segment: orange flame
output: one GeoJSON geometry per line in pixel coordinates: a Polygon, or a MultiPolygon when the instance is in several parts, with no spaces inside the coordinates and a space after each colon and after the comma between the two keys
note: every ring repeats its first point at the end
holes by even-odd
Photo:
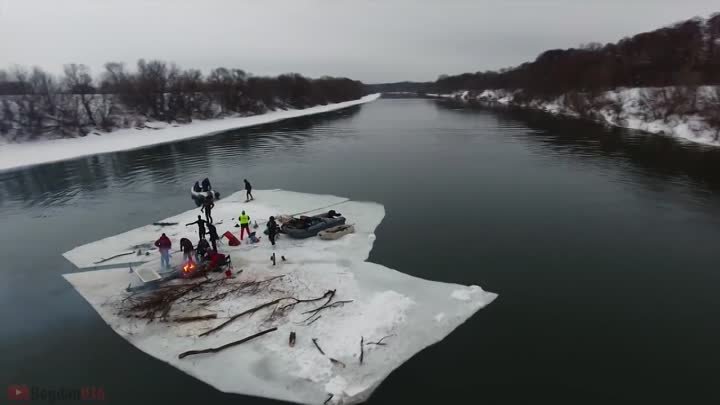
{"type": "Polygon", "coordinates": [[[188,261],[182,268],[184,273],[190,273],[194,271],[196,267],[195,263],[191,261],[188,261]]]}

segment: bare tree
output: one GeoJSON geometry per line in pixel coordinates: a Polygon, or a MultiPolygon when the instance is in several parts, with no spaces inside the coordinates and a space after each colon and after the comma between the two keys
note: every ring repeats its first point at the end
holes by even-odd
{"type": "Polygon", "coordinates": [[[168,87],[168,80],[169,70],[168,66],[165,62],[157,60],[146,61],[140,58],[137,65],[137,88],[143,102],[142,105],[150,113],[153,118],[160,119],[164,119],[165,108],[164,96],[168,87]]]}
{"type": "MultiPolygon", "coordinates": [[[[40,115],[39,119],[41,122],[43,118],[50,118],[57,119],[56,115],[57,111],[57,95],[59,91],[56,81],[50,74],[38,67],[34,67],[28,79],[29,86],[33,94],[41,97],[43,104],[41,110],[39,111],[40,115]]],[[[47,130],[40,122],[40,132],[47,130]]]]}
{"type": "MultiPolygon", "coordinates": [[[[64,76],[64,84],[66,89],[70,94],[78,96],[87,116],[88,121],[94,126],[97,125],[91,106],[92,95],[96,92],[93,86],[93,81],[88,67],[81,64],[67,64],[64,67],[65,78],[64,76]]],[[[81,126],[81,121],[77,123],[81,126]]]]}
{"type": "Polygon", "coordinates": [[[349,79],[326,77],[313,80],[297,74],[288,74],[277,77],[253,77],[240,69],[216,68],[206,77],[197,69],[184,70],[174,64],[161,61],[140,59],[135,71],[128,71],[122,63],[110,62],[106,64],[99,85],[95,86],[89,67],[81,64],[64,65],[64,73],[59,80],[38,68],[28,69],[15,67],[6,72],[0,70],[0,94],[14,94],[13,100],[2,100],[0,115],[4,122],[0,132],[38,136],[46,132],[68,135],[85,134],[94,127],[110,131],[118,125],[128,127],[143,119],[150,118],[166,120],[191,120],[195,117],[208,118],[221,114],[244,113],[262,113],[274,108],[301,107],[345,101],[361,97],[364,93],[363,84],[349,79]]]}
{"type": "Polygon", "coordinates": [[[707,105],[705,109],[706,120],[709,126],[714,129],[715,133],[714,136],[714,140],[716,141],[720,140],[720,86],[713,86],[707,105]]]}
{"type": "Polygon", "coordinates": [[[118,62],[109,62],[104,65],[105,69],[101,77],[101,89],[107,93],[126,93],[130,91],[127,85],[128,83],[128,75],[126,72],[124,63],[118,62]]]}

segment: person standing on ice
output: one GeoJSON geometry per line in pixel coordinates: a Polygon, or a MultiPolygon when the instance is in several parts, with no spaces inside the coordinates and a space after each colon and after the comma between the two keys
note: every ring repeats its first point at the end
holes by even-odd
{"type": "Polygon", "coordinates": [[[214,252],[218,252],[216,243],[219,239],[219,236],[218,236],[216,227],[212,224],[208,222],[208,233],[210,240],[211,245],[214,252]]]}
{"type": "Polygon", "coordinates": [[[275,220],[275,216],[271,216],[268,221],[267,224],[268,233],[269,239],[274,248],[275,244],[276,237],[279,232],[279,228],[275,220]]]}
{"type": "Polygon", "coordinates": [[[211,186],[210,182],[208,178],[206,178],[202,180],[202,190],[203,192],[207,192],[211,190],[211,186]]]}
{"type": "Polygon", "coordinates": [[[198,243],[196,249],[196,261],[201,262],[210,248],[210,247],[206,239],[202,238],[201,238],[198,243]]]}
{"type": "Polygon", "coordinates": [[[246,230],[249,236],[250,234],[250,230],[249,226],[250,222],[250,216],[249,216],[244,212],[246,211],[242,211],[241,215],[239,217],[239,221],[241,230],[240,231],[240,239],[242,242],[244,235],[244,234],[246,230]]]}
{"type": "Polygon", "coordinates": [[[244,182],[246,194],[246,201],[250,201],[255,199],[254,198],[252,194],[252,187],[248,180],[244,178],[244,182]]]}
{"type": "Polygon", "coordinates": [[[205,237],[206,231],[205,227],[206,221],[202,220],[201,216],[199,214],[198,217],[197,221],[186,224],[186,226],[197,224],[198,226],[199,239],[203,240],[205,237]]]}
{"type": "Polygon", "coordinates": [[[214,207],[213,197],[210,194],[204,199],[202,209],[201,207],[201,212],[204,212],[206,217],[206,222],[212,224],[213,222],[211,211],[214,207]]]}
{"type": "Polygon", "coordinates": [[[164,232],[159,239],[155,242],[155,246],[159,249],[161,256],[161,266],[168,268],[170,267],[170,249],[172,248],[172,244],[169,238],[168,238],[164,232]]]}
{"type": "Polygon", "coordinates": [[[183,254],[183,259],[185,262],[188,261],[192,261],[193,257],[193,252],[194,248],[192,243],[189,239],[185,238],[180,239],[180,244],[181,250],[183,254]]]}

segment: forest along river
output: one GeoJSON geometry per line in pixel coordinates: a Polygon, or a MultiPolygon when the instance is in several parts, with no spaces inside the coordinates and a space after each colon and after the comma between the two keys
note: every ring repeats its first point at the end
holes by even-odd
{"type": "Polygon", "coordinates": [[[0,173],[1,264],[0,303],[3,315],[1,382],[61,388],[88,385],[104,388],[108,403],[228,404],[274,402],[224,394],[143,353],[116,335],[60,275],[77,270],[60,255],[73,247],[153,222],[193,207],[187,190],[193,182],[208,175],[216,189],[227,195],[240,189],[246,177],[259,189],[280,188],[382,203],[387,211],[369,260],[424,279],[478,285],[501,296],[436,346],[428,348],[393,373],[376,392],[369,403],[473,403],[488,399],[493,403],[527,403],[542,400],[565,403],[616,401],[664,402],[677,395],[687,403],[708,403],[719,395],[712,389],[720,369],[720,297],[720,149],[539,114],[506,110],[476,110],[419,99],[384,100],[345,111],[176,143],[0,173]]]}

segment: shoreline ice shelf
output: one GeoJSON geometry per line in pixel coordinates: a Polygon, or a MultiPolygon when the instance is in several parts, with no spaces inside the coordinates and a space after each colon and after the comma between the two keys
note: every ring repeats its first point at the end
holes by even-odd
{"type": "Polygon", "coordinates": [[[133,150],[173,142],[208,136],[235,129],[257,126],[294,118],[331,112],[374,101],[379,98],[380,94],[372,94],[356,100],[303,109],[274,111],[258,115],[243,117],[232,117],[204,120],[196,120],[191,123],[172,126],[162,122],[148,123],[149,128],[139,129],[132,128],[116,130],[102,135],[90,135],[83,137],[46,140],[18,143],[0,143],[0,171],[7,170],[113,152],[133,150]]]}
{"type": "MultiPolygon", "coordinates": [[[[163,231],[171,238],[175,247],[182,236],[197,240],[196,228],[184,226],[195,219],[199,210],[195,209],[160,221],[174,225],[159,226],[149,225],[79,247],[65,253],[65,257],[81,269],[111,265],[123,267],[74,273],[63,275],[113,330],[137,348],[223,391],[307,404],[332,403],[352,404],[365,401],[390,373],[422,349],[441,340],[497,296],[478,287],[428,281],[367,261],[375,238],[374,232],[385,215],[384,206],[375,203],[351,201],[340,197],[299,193],[279,190],[257,190],[255,201],[245,203],[242,191],[217,201],[214,213],[220,235],[227,230],[237,233],[235,218],[244,209],[264,230],[264,223],[270,215],[313,214],[335,209],[355,224],[355,233],[330,241],[315,238],[300,240],[282,237],[274,251],[265,237],[258,244],[220,247],[221,252],[231,255],[235,270],[244,270],[231,283],[252,282],[273,279],[271,286],[250,294],[238,294],[203,307],[201,312],[183,312],[183,305],[178,305],[173,316],[196,316],[211,313],[218,317],[185,324],[124,317],[122,309],[126,286],[140,283],[136,276],[128,271],[128,263],[136,263],[136,270],[160,268],[157,250],[146,250],[139,256],[135,253],[95,264],[101,260],[151,244],[163,231]],[[206,336],[201,335],[239,313],[283,297],[316,298],[334,289],[336,300],[347,302],[322,312],[318,319],[306,323],[307,313],[325,302],[299,303],[292,311],[284,312],[276,305],[245,316],[206,336]],[[217,347],[271,328],[277,330],[245,343],[214,353],[194,355],[181,359],[177,356],[184,351],[217,347]],[[269,259],[273,252],[287,259],[274,266],[269,259]],[[292,348],[288,343],[290,332],[295,332],[296,342],[292,348]]],[[[181,255],[176,253],[172,259],[173,264],[181,264],[181,255]]]]}
{"type": "Polygon", "coordinates": [[[491,105],[512,106],[537,110],[556,115],[590,118],[594,121],[610,126],[642,131],[651,134],[662,134],[686,141],[713,146],[720,146],[720,128],[710,120],[707,111],[716,109],[720,100],[716,94],[720,94],[719,86],[699,86],[684,104],[695,98],[696,105],[686,109],[700,111],[695,113],[674,113],[664,100],[668,98],[672,99],[675,93],[683,90],[679,87],[620,88],[600,93],[595,99],[587,101],[587,110],[582,114],[573,107],[572,98],[565,94],[549,100],[537,98],[527,100],[523,96],[519,102],[517,95],[522,94],[522,90],[500,89],[477,91],[462,90],[449,94],[427,94],[432,97],[459,100],[463,102],[478,102],[491,105]]]}

